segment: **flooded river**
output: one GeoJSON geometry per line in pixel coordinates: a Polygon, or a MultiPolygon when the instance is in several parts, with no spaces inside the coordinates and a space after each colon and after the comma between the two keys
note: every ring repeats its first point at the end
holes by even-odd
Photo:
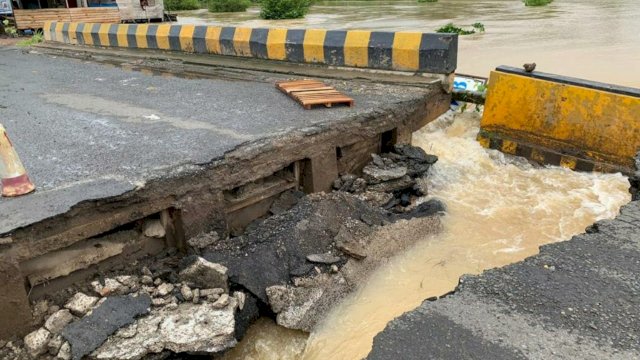
{"type": "Polygon", "coordinates": [[[489,71],[499,65],[519,66],[526,62],[537,62],[538,70],[623,85],[640,87],[640,33],[638,26],[640,7],[637,0],[555,0],[551,5],[540,7],[525,7],[520,0],[443,0],[433,3],[419,3],[415,0],[371,1],[317,1],[305,19],[270,21],[260,20],[258,8],[251,8],[247,13],[213,14],[204,10],[180,13],[179,19],[180,23],[239,25],[255,27],[319,28],[334,29],[364,29],[386,31],[419,31],[430,32],[450,22],[460,26],[468,26],[476,22],[482,22],[486,28],[486,33],[461,37],[459,47],[458,72],[482,76],[488,75],[489,71]]]}
{"type": "Polygon", "coordinates": [[[536,168],[521,159],[506,156],[496,151],[483,149],[475,140],[479,125],[479,113],[467,112],[454,117],[448,114],[414,134],[414,144],[441,158],[430,173],[428,181],[430,196],[441,199],[447,204],[448,212],[444,219],[445,231],[438,235],[419,239],[415,247],[400,255],[374,273],[367,284],[333,310],[305,344],[302,332],[281,332],[272,322],[262,321],[252,329],[252,334],[225,359],[305,359],[359,359],[366,356],[370,350],[373,338],[390,320],[416,307],[426,298],[443,295],[455,288],[461,275],[479,273],[486,269],[503,266],[536,254],[540,245],[567,239],[581,232],[596,220],[615,217],[621,205],[630,200],[627,179],[619,174],[599,174],[579,173],[556,167],[536,168]]]}

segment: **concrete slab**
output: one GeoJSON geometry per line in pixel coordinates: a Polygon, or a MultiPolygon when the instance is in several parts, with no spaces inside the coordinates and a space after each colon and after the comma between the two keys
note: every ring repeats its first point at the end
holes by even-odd
{"type": "Polygon", "coordinates": [[[429,89],[378,84],[367,81],[327,81],[356,99],[356,106],[306,111],[274,88],[274,82],[288,76],[270,74],[256,75],[254,80],[196,79],[170,78],[123,70],[90,62],[45,55],[25,54],[20,49],[1,49],[0,78],[4,79],[0,93],[0,120],[6,127],[22,160],[37,188],[35,193],[24,197],[0,200],[0,234],[64,213],[79,202],[121,195],[141,187],[150,181],[196,170],[220,158],[226,153],[240,146],[275,138],[293,130],[317,131],[317,126],[347,122],[355,117],[375,117],[425,97],[429,89]]]}
{"type": "Polygon", "coordinates": [[[640,309],[640,281],[636,275],[640,270],[640,201],[635,201],[622,208],[621,213],[616,219],[598,222],[584,234],[576,236],[569,241],[543,246],[539,255],[500,269],[486,271],[481,276],[465,277],[454,293],[435,301],[426,301],[415,310],[407,313],[389,323],[385,330],[376,336],[369,359],[422,359],[426,357],[442,359],[524,358],[537,359],[640,359],[640,329],[638,325],[640,309]]]}

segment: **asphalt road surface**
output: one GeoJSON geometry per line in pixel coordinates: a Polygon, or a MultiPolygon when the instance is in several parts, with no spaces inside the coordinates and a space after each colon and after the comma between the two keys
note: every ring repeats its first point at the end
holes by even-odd
{"type": "Polygon", "coordinates": [[[352,81],[326,81],[355,99],[356,107],[321,108],[308,111],[274,88],[275,81],[283,79],[281,75],[263,73],[248,81],[221,79],[191,79],[153,75],[85,61],[26,52],[15,48],[0,48],[0,123],[4,124],[37,190],[34,194],[14,199],[0,198],[0,234],[65,212],[72,206],[82,201],[119,195],[137,188],[151,179],[178,173],[209,163],[241,145],[285,134],[293,130],[312,128],[316,125],[349,120],[357,116],[371,115],[400,106],[405,101],[415,100],[424,96],[426,90],[422,89],[352,81]]]}

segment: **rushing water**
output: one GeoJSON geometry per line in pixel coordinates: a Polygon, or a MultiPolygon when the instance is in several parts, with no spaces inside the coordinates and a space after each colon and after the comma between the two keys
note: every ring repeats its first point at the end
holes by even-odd
{"type": "Polygon", "coordinates": [[[259,8],[251,8],[247,13],[215,14],[209,13],[205,10],[181,13],[178,20],[182,23],[239,25],[255,27],[322,28],[331,29],[365,29],[383,31],[420,31],[431,32],[450,21],[464,27],[479,21],[485,25],[486,33],[460,37],[459,45],[458,72],[482,76],[488,75],[489,71],[499,65],[519,66],[526,62],[537,62],[538,70],[623,85],[640,87],[640,31],[637,26],[640,15],[638,0],[555,0],[551,5],[540,7],[525,7],[521,0],[443,0],[433,3],[419,3],[415,0],[371,1],[318,1],[304,19],[269,21],[259,19],[259,8]]]}
{"type": "MultiPolygon", "coordinates": [[[[479,273],[486,269],[503,266],[536,254],[540,245],[567,239],[581,232],[596,220],[615,217],[621,205],[630,200],[627,178],[619,174],[579,173],[557,167],[535,167],[521,159],[508,156],[493,150],[485,150],[475,140],[479,124],[479,115],[473,111],[454,116],[446,115],[414,134],[414,144],[440,157],[428,178],[429,196],[441,199],[447,204],[448,210],[443,220],[445,229],[441,234],[420,239],[415,247],[396,257],[388,264],[376,271],[365,285],[333,310],[308,340],[303,355],[299,332],[294,338],[299,347],[293,346],[282,347],[282,336],[276,333],[268,323],[261,323],[256,331],[260,342],[259,349],[251,344],[257,337],[250,338],[239,347],[251,347],[249,352],[239,350],[236,354],[252,354],[251,359],[287,358],[292,359],[360,359],[369,353],[373,338],[390,320],[418,306],[424,299],[444,294],[455,288],[461,275],[479,273]]],[[[238,356],[227,359],[241,359],[245,357],[238,356]]]]}

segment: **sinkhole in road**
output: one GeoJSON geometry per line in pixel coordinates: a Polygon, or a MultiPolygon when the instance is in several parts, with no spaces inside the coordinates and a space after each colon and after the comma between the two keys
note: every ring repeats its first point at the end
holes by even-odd
{"type": "Polygon", "coordinates": [[[443,218],[444,231],[419,239],[414,247],[396,256],[373,273],[367,283],[335,307],[310,335],[278,327],[273,321],[262,319],[251,328],[242,342],[225,355],[224,359],[289,359],[293,360],[338,359],[362,359],[369,353],[374,336],[396,317],[419,306],[425,299],[446,294],[454,289],[463,274],[478,274],[487,269],[504,266],[536,254],[541,245],[569,239],[597,220],[615,217],[621,206],[630,200],[627,178],[619,174],[580,173],[557,167],[535,167],[525,160],[482,148],[475,140],[479,127],[480,112],[469,111],[461,113],[447,113],[413,135],[413,144],[440,158],[427,178],[429,194],[424,200],[434,196],[447,204],[447,213],[443,218]]]}

